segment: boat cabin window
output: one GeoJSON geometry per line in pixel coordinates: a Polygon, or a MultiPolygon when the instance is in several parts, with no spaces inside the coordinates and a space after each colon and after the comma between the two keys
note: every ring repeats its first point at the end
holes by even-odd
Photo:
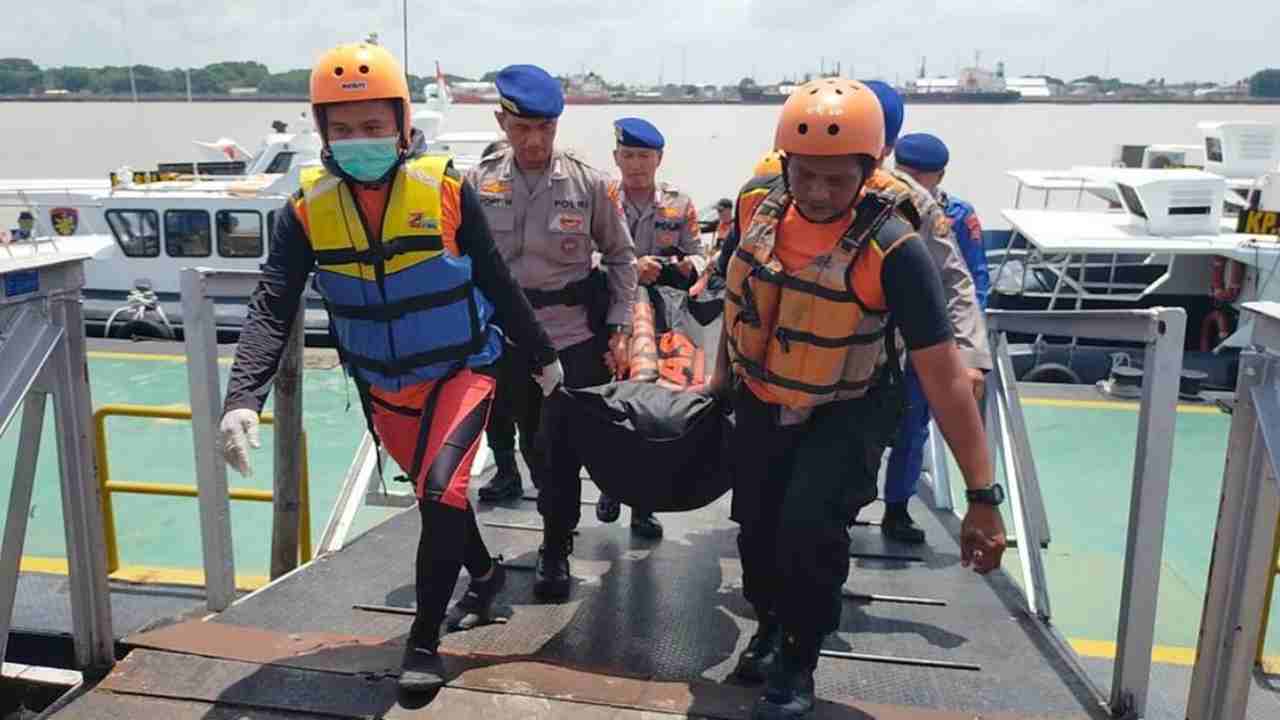
{"type": "Polygon", "coordinates": [[[211,231],[208,212],[202,210],[166,210],[164,215],[165,233],[165,246],[166,254],[171,257],[207,257],[212,254],[211,231]]]}
{"type": "Polygon", "coordinates": [[[283,174],[288,172],[291,166],[293,158],[296,153],[292,151],[282,151],[274,157],[268,167],[266,168],[265,173],[272,174],[283,174]]]}
{"type": "Polygon", "coordinates": [[[152,210],[128,210],[112,209],[105,213],[106,219],[118,245],[127,257],[157,257],[160,253],[160,239],[158,214],[152,210]]]}
{"type": "Polygon", "coordinates": [[[233,211],[223,210],[216,213],[218,252],[221,257],[237,258],[260,257],[263,252],[263,230],[261,214],[255,211],[233,211]]]}

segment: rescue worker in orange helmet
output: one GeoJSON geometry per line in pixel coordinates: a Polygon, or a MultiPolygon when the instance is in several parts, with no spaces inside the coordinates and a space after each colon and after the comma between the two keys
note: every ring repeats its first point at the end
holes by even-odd
{"type": "Polygon", "coordinates": [[[533,374],[545,393],[550,393],[564,376],[553,347],[495,247],[477,197],[444,156],[425,155],[423,135],[411,127],[409,93],[402,67],[382,46],[362,43],[341,45],[325,53],[312,70],[310,94],[317,126],[323,140],[322,165],[302,169],[299,189],[278,213],[264,276],[252,296],[229,380],[221,428],[226,461],[242,473],[249,473],[249,446],[257,447],[259,417],[309,277],[315,271],[315,285],[325,301],[341,361],[356,384],[370,432],[406,472],[416,491],[423,528],[416,555],[416,614],[406,646],[399,686],[409,692],[428,692],[444,685],[444,667],[438,654],[439,630],[461,568],[466,566],[471,583],[448,620],[451,629],[465,629],[486,621],[506,575],[484,545],[467,495],[470,470],[494,395],[494,364],[503,352],[503,336],[535,359],[533,374]]]}
{"type": "Polygon", "coordinates": [[[710,391],[730,398],[737,419],[728,444],[734,483],[731,516],[739,524],[744,596],[754,607],[760,625],[734,671],[740,680],[767,683],[751,715],[758,720],[811,717],[815,704],[813,676],[824,637],[839,627],[842,588],[849,571],[847,523],[851,509],[877,493],[875,473],[884,437],[896,431],[901,413],[900,332],[939,424],[963,472],[971,503],[962,528],[962,562],[983,574],[999,566],[1006,541],[998,510],[1003,491],[996,485],[979,414],[952,335],[938,273],[922,241],[898,209],[905,188],[864,191],[864,183],[877,166],[884,144],[884,124],[878,100],[862,83],[828,77],[800,86],[782,106],[774,146],[785,153],[782,175],[751,180],[737,196],[739,244],[729,259],[721,350],[710,391]]]}
{"type": "Polygon", "coordinates": [[[753,170],[753,177],[757,178],[762,177],[781,174],[782,170],[782,153],[777,150],[772,150],[764,155],[756,164],[753,170]]]}

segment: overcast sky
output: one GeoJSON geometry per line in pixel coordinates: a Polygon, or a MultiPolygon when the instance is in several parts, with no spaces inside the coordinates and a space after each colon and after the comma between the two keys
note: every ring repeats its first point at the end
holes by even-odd
{"type": "MultiPolygon", "coordinates": [[[[592,69],[612,81],[639,83],[668,82],[733,83],[752,72],[764,84],[841,61],[845,75],[905,80],[915,74],[924,55],[931,75],[950,74],[980,51],[984,66],[1004,59],[1010,74],[1047,73],[1068,79],[1107,72],[1126,80],[1236,80],[1280,61],[1274,31],[1280,24],[1276,0],[1240,0],[1224,6],[1179,0],[952,0],[625,0],[466,0],[456,3],[409,0],[409,70],[426,75],[437,58],[447,72],[471,76],[515,62],[535,62],[558,74],[592,69]]],[[[215,61],[255,59],[276,71],[308,66],[323,48],[376,30],[397,56],[403,53],[401,0],[230,0],[45,0],[8,13],[0,28],[0,56],[28,57],[43,66],[143,63],[165,67],[201,66],[215,61]]]]}

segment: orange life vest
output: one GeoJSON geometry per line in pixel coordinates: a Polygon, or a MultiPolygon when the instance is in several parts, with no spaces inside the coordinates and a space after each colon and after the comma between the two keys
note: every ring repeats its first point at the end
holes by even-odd
{"type": "Polygon", "coordinates": [[[788,272],[776,256],[777,232],[792,201],[780,178],[760,187],[749,186],[743,194],[767,193],[745,225],[740,245],[728,265],[725,311],[729,354],[735,373],[761,388],[778,404],[797,409],[863,396],[872,385],[886,358],[884,338],[888,318],[886,303],[880,277],[884,259],[916,231],[895,209],[903,200],[904,188],[892,187],[866,192],[856,206],[855,219],[830,252],[820,256],[796,271],[788,272]]]}

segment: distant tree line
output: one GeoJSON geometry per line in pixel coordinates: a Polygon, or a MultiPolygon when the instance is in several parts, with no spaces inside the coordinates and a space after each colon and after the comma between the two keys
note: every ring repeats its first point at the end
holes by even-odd
{"type": "MultiPolygon", "coordinates": [[[[52,90],[103,95],[127,95],[132,92],[128,66],[81,67],[77,66],[42,68],[26,58],[0,58],[0,95],[28,95],[52,90]]],[[[251,62],[221,62],[189,70],[191,93],[203,96],[229,94],[231,88],[256,88],[260,95],[306,96],[309,91],[310,69],[296,69],[272,74],[262,63],[251,62]]],[[[188,69],[165,69],[147,65],[133,65],[133,81],[140,95],[186,95],[188,69]]],[[[435,77],[421,77],[410,74],[410,86],[416,94],[435,77]]],[[[447,76],[450,81],[466,81],[463,77],[447,76]]]]}

